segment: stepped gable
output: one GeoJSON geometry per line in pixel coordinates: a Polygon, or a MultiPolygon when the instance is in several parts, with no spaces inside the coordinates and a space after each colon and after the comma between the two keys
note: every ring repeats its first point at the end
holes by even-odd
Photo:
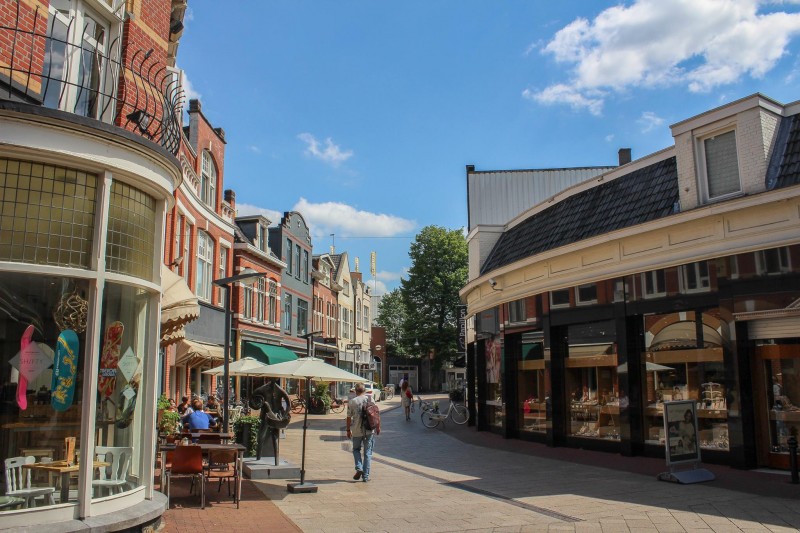
{"type": "Polygon", "coordinates": [[[672,215],[679,200],[676,163],[675,156],[659,162],[567,198],[548,208],[533,215],[523,222],[504,232],[489,255],[481,270],[483,274],[519,260],[562,246],[607,233],[672,215]]]}

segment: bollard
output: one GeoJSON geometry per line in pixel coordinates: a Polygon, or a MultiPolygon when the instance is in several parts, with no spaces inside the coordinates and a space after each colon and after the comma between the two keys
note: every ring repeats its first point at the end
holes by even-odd
{"type": "Polygon", "coordinates": [[[791,481],[792,484],[796,484],[800,483],[800,478],[798,475],[797,452],[798,446],[798,442],[796,437],[793,436],[788,439],[787,443],[789,448],[790,459],[791,481]]]}

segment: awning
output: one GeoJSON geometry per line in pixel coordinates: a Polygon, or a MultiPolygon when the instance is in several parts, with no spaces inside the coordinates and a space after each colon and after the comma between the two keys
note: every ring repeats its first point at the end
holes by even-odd
{"type": "Polygon", "coordinates": [[[224,356],[223,346],[182,339],[177,343],[177,351],[175,364],[180,365],[187,364],[191,366],[197,366],[198,364],[211,363],[215,360],[223,360],[224,356]]]}
{"type": "Polygon", "coordinates": [[[297,356],[294,352],[281,346],[263,343],[248,341],[244,342],[243,356],[247,357],[251,357],[259,361],[269,365],[284,362],[296,360],[297,356]]]}
{"type": "Polygon", "coordinates": [[[184,325],[198,318],[200,310],[197,298],[188,286],[184,278],[170,270],[165,264],[161,268],[162,290],[161,335],[161,347],[178,342],[184,335],[175,333],[182,331],[184,325]]]}

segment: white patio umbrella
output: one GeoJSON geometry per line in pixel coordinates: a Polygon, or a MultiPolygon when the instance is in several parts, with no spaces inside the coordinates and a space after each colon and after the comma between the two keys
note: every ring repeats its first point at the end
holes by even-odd
{"type": "Polygon", "coordinates": [[[305,449],[308,413],[308,407],[310,403],[310,381],[364,382],[363,377],[326,363],[323,359],[309,356],[290,361],[267,366],[253,375],[286,378],[306,379],[306,407],[304,417],[302,448],[301,477],[299,484],[293,483],[287,484],[288,492],[299,493],[306,493],[317,492],[317,486],[312,483],[305,483],[305,449]]]}
{"type": "MultiPolygon", "coordinates": [[[[251,357],[244,357],[236,361],[229,363],[229,375],[248,376],[264,375],[259,373],[269,366],[251,357]]],[[[202,372],[209,375],[220,376],[224,374],[224,364],[202,372]]]]}
{"type": "MultiPolygon", "coordinates": [[[[646,362],[646,372],[655,372],[662,371],[675,370],[671,367],[649,362],[646,362]]],[[[627,373],[627,363],[624,363],[618,366],[618,372],[623,373],[627,373]]]]}

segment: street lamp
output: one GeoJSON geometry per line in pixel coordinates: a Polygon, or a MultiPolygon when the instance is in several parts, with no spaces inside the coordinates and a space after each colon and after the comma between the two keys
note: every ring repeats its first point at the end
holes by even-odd
{"type": "Polygon", "coordinates": [[[224,361],[223,362],[223,380],[224,384],[223,395],[223,433],[229,433],[229,375],[230,353],[231,316],[232,312],[230,304],[230,294],[232,285],[238,282],[248,285],[255,283],[258,279],[266,276],[265,272],[258,272],[249,268],[245,268],[242,273],[237,275],[218,279],[213,281],[213,283],[223,289],[225,293],[224,305],[225,309],[224,361]]]}

